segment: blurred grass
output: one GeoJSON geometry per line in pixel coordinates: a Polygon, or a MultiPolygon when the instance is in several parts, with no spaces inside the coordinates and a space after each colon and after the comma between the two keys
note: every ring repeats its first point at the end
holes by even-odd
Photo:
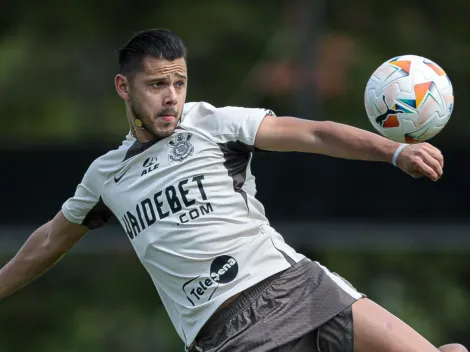
{"type": "MultiPolygon", "coordinates": [[[[133,253],[114,255],[70,255],[44,276],[21,291],[2,302],[2,313],[0,317],[0,350],[11,352],[33,350],[37,352],[60,352],[64,351],[111,352],[129,351],[142,352],[154,350],[167,352],[181,351],[182,343],[176,333],[146,272],[133,253]]],[[[359,290],[404,320],[436,345],[457,341],[469,344],[469,327],[467,320],[470,308],[467,303],[470,296],[469,271],[470,253],[406,253],[330,251],[307,252],[309,257],[320,262],[347,279],[359,290]]]]}

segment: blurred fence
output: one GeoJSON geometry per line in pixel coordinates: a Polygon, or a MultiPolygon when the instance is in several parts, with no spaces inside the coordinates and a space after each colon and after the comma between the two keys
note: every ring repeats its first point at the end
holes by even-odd
{"type": "MultiPolygon", "coordinates": [[[[442,142],[445,159],[444,175],[437,183],[426,179],[414,179],[389,164],[381,163],[340,160],[323,156],[298,153],[263,153],[254,155],[252,170],[257,180],[257,196],[265,205],[267,215],[271,221],[353,221],[398,223],[402,222],[411,223],[419,221],[430,224],[438,222],[469,222],[470,206],[468,200],[468,182],[469,164],[464,162],[470,151],[464,148],[447,148],[442,142]]],[[[1,204],[0,225],[31,224],[37,225],[53,217],[66,199],[74,194],[76,186],[81,180],[90,163],[111,148],[116,148],[120,141],[112,145],[103,145],[85,148],[78,146],[59,145],[54,147],[37,147],[33,149],[0,150],[0,159],[6,170],[0,174],[0,193],[5,201],[1,204]]]]}
{"type": "MultiPolygon", "coordinates": [[[[428,224],[424,222],[418,222],[406,224],[388,223],[378,223],[363,221],[346,222],[337,220],[336,222],[322,222],[276,221],[271,224],[277,231],[281,233],[288,244],[298,249],[339,251],[337,250],[346,250],[352,252],[372,251],[379,253],[394,251],[406,252],[465,251],[470,252],[470,224],[456,224],[448,223],[428,224]]],[[[91,232],[72,249],[71,253],[80,254],[118,254],[134,253],[125,233],[120,225],[114,224],[91,232]]],[[[2,226],[0,230],[0,254],[12,255],[18,250],[27,238],[36,228],[31,226],[2,226]]]]}

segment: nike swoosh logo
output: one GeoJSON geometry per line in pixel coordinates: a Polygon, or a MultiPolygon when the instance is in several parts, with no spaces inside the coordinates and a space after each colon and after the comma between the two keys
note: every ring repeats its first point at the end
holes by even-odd
{"type": "Polygon", "coordinates": [[[124,171],[120,176],[114,176],[114,179],[115,183],[118,183],[123,177],[131,168],[130,167],[124,171]]]}

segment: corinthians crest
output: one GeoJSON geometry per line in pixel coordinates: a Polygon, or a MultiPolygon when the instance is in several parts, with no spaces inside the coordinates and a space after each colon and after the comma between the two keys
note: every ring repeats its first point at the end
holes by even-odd
{"type": "Polygon", "coordinates": [[[169,161],[176,161],[180,162],[187,158],[188,156],[192,155],[194,150],[194,146],[188,141],[192,138],[192,134],[188,132],[182,132],[173,137],[167,144],[171,149],[169,156],[169,161]]]}

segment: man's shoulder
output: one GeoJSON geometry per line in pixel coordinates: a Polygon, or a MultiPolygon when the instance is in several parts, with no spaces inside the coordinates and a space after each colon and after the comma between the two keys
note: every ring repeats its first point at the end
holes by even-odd
{"type": "Polygon", "coordinates": [[[98,157],[92,162],[90,166],[90,170],[99,173],[104,174],[112,170],[114,170],[125,160],[126,154],[129,149],[133,144],[135,142],[135,138],[130,135],[130,132],[117,148],[110,150],[104,154],[98,157]]]}
{"type": "Polygon", "coordinates": [[[203,101],[198,102],[187,102],[184,106],[182,117],[182,122],[190,122],[195,120],[199,120],[213,121],[219,118],[236,118],[253,114],[262,114],[263,112],[267,115],[275,115],[271,110],[261,108],[237,106],[232,105],[222,106],[218,107],[203,101]]]}
{"type": "Polygon", "coordinates": [[[216,107],[209,103],[202,101],[198,102],[189,102],[184,104],[184,106],[182,116],[182,120],[184,120],[188,118],[194,118],[208,116],[212,115],[217,109],[216,107]]]}

